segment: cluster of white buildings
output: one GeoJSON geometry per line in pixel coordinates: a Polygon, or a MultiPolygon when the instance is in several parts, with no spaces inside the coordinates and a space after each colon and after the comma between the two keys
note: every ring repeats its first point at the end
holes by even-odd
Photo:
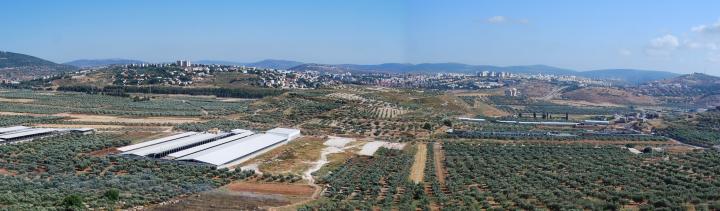
{"type": "Polygon", "coordinates": [[[145,142],[118,148],[124,155],[140,156],[170,160],[202,163],[213,166],[217,168],[227,168],[242,163],[277,147],[283,145],[300,136],[300,130],[285,128],[275,128],[262,133],[255,133],[251,131],[242,129],[237,129],[226,132],[222,131],[214,133],[208,132],[187,132],[145,142]]]}
{"type": "Polygon", "coordinates": [[[520,92],[516,89],[518,88],[509,88],[505,90],[505,96],[512,97],[516,97],[520,95],[520,92]]]}
{"type": "Polygon", "coordinates": [[[477,75],[481,77],[496,77],[505,78],[514,77],[517,75],[507,72],[502,72],[486,71],[482,71],[477,73],[477,75]]]}

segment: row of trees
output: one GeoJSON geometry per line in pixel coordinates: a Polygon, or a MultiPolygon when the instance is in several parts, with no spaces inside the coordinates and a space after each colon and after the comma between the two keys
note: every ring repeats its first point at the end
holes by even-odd
{"type": "Polygon", "coordinates": [[[4,111],[50,114],[67,112],[93,114],[110,115],[137,116],[194,116],[209,115],[218,116],[232,114],[247,111],[248,102],[226,102],[210,99],[205,99],[193,97],[156,98],[149,100],[138,101],[130,98],[93,94],[70,92],[53,93],[32,91],[28,90],[11,90],[9,91],[0,93],[0,97],[14,99],[33,100],[29,103],[1,102],[0,103],[4,111]]]}
{"type": "Polygon", "coordinates": [[[4,116],[0,116],[0,127],[10,126],[23,125],[37,123],[43,123],[56,121],[62,119],[62,117],[48,116],[38,116],[16,115],[2,115],[4,116]]]}
{"type": "Polygon", "coordinates": [[[695,120],[678,119],[667,119],[668,123],[668,127],[660,129],[657,132],[664,135],[685,143],[699,146],[708,147],[716,145],[720,145],[720,112],[717,108],[703,113],[698,113],[695,120]]]}
{"type": "Polygon", "coordinates": [[[401,210],[414,210],[418,209],[429,210],[429,201],[423,190],[423,185],[409,181],[409,176],[415,150],[404,151],[384,148],[380,148],[373,157],[356,157],[351,159],[327,176],[318,181],[327,185],[323,193],[324,199],[301,207],[299,210],[322,210],[353,209],[370,210],[377,207],[385,209],[397,208],[401,210]]]}
{"type": "Polygon", "coordinates": [[[600,141],[665,141],[668,139],[662,136],[631,134],[605,134],[579,133],[571,135],[565,134],[550,133],[547,131],[515,131],[503,132],[481,131],[462,131],[458,130],[445,135],[449,138],[485,139],[512,140],[540,140],[563,141],[593,140],[600,141]]]}
{"type": "Polygon", "coordinates": [[[286,91],[279,89],[257,88],[253,87],[239,88],[209,87],[204,87],[190,88],[170,86],[119,86],[115,85],[102,87],[98,87],[89,85],[74,85],[72,86],[61,86],[56,90],[63,91],[70,91],[90,93],[107,93],[113,95],[117,95],[121,96],[125,93],[165,94],[176,94],[199,95],[214,95],[220,97],[253,98],[262,98],[268,96],[278,96],[286,91]]]}
{"type": "Polygon", "coordinates": [[[490,143],[476,144],[453,142],[444,143],[445,155],[445,164],[448,174],[446,182],[450,195],[450,206],[457,208],[481,208],[526,209],[531,210],[543,207],[553,210],[580,209],[606,209],[615,210],[627,205],[638,206],[642,209],[662,209],[683,210],[691,208],[706,209],[720,209],[720,180],[715,175],[720,174],[720,154],[713,152],[701,152],[678,155],[658,153],[635,155],[614,146],[600,147],[588,145],[554,145],[526,143],[522,144],[504,144],[490,143]]]}

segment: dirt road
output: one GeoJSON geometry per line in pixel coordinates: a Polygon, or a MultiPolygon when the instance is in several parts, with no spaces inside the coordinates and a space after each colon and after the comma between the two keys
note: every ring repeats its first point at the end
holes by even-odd
{"type": "Polygon", "coordinates": [[[425,144],[418,144],[417,146],[417,150],[411,170],[410,178],[413,182],[418,183],[422,182],[423,180],[424,173],[426,160],[427,160],[427,145],[425,144]]]}

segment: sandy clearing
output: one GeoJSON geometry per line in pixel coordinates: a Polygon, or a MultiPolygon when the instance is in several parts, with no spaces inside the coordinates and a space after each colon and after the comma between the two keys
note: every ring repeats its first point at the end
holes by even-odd
{"type": "Polygon", "coordinates": [[[373,142],[366,143],[362,148],[358,154],[367,156],[371,156],[381,147],[383,147],[391,149],[396,149],[400,150],[404,148],[405,144],[403,143],[395,143],[380,141],[371,141],[373,142]]]}
{"type": "Polygon", "coordinates": [[[436,143],[433,145],[433,149],[435,161],[436,177],[437,177],[440,184],[444,186],[445,185],[444,168],[443,162],[444,160],[444,152],[440,143],[436,143]]]}
{"type": "Polygon", "coordinates": [[[28,103],[33,102],[36,100],[32,99],[14,98],[0,98],[0,102],[5,102],[22,103],[28,103]]]}
{"type": "Polygon", "coordinates": [[[303,177],[307,180],[309,184],[314,184],[314,178],[311,174],[321,169],[324,165],[328,163],[328,155],[335,153],[343,152],[347,149],[346,145],[356,140],[352,138],[346,138],[340,137],[330,136],[328,140],[323,143],[326,147],[321,151],[321,155],[319,159],[312,164],[314,165],[303,173],[303,177]]]}
{"type": "Polygon", "coordinates": [[[418,183],[422,182],[423,180],[425,165],[427,158],[427,145],[422,143],[417,145],[417,151],[414,158],[414,162],[412,166],[411,171],[410,178],[413,182],[418,183]]]}
{"type": "Polygon", "coordinates": [[[311,196],[316,189],[308,185],[286,184],[264,183],[262,184],[258,183],[254,183],[240,182],[238,183],[231,183],[226,186],[228,190],[242,192],[242,191],[251,192],[261,193],[278,194],[286,195],[307,196],[311,196]]]}
{"type": "Polygon", "coordinates": [[[563,105],[578,106],[582,107],[583,106],[591,106],[610,107],[622,107],[622,105],[620,105],[608,102],[591,102],[580,100],[550,100],[550,102],[563,105]]]}
{"type": "Polygon", "coordinates": [[[0,111],[0,115],[17,115],[32,116],[36,117],[53,116],[50,114],[39,114],[29,113],[11,112],[4,112],[0,111]]]}
{"type": "Polygon", "coordinates": [[[0,175],[11,176],[13,176],[17,174],[16,172],[11,172],[8,170],[4,168],[0,168],[0,175]]]}
{"type": "Polygon", "coordinates": [[[243,166],[241,166],[240,169],[245,170],[254,170],[256,174],[262,174],[262,173],[259,168],[260,163],[253,163],[243,166]]]}
{"type": "Polygon", "coordinates": [[[324,145],[330,147],[342,148],[346,146],[347,144],[352,142],[356,140],[352,138],[345,138],[341,137],[329,136],[327,141],[324,142],[324,145]]]}

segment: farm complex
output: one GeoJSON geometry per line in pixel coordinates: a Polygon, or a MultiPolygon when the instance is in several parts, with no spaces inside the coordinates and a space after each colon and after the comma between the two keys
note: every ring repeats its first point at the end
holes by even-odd
{"type": "MultiPolygon", "coordinates": [[[[712,108],[700,111],[691,111],[665,104],[632,104],[622,105],[590,104],[562,94],[582,87],[565,88],[564,82],[533,81],[552,88],[519,88],[518,96],[505,95],[506,87],[472,90],[415,89],[346,84],[310,89],[274,89],[255,99],[194,95],[146,93],[109,93],[113,90],[78,92],[50,90],[0,89],[0,189],[0,209],[21,210],[93,209],[99,210],[362,210],[720,210],[720,168],[718,161],[720,109],[712,108]]],[[[227,73],[238,81],[246,80],[247,75],[227,73]]],[[[515,81],[521,85],[529,81],[515,81]]]]}

